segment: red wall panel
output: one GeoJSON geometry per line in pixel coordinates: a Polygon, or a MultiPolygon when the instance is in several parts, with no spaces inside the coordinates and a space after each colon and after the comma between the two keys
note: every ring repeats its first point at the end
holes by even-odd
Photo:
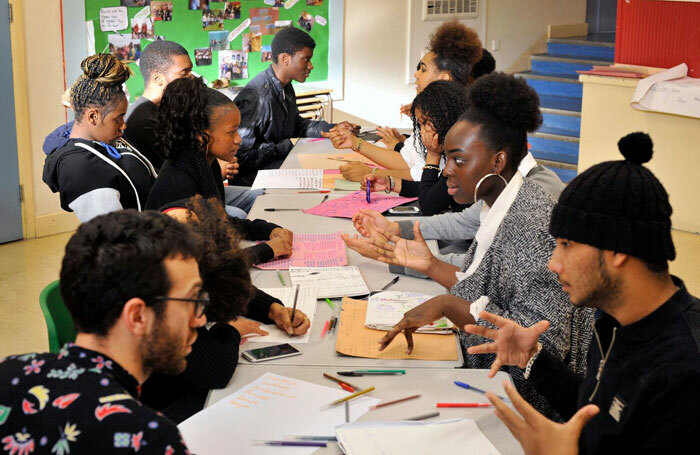
{"type": "Polygon", "coordinates": [[[685,62],[689,68],[689,77],[700,77],[700,3],[692,2],[649,0],[618,0],[615,58],[615,63],[623,63],[668,68],[685,62]]]}

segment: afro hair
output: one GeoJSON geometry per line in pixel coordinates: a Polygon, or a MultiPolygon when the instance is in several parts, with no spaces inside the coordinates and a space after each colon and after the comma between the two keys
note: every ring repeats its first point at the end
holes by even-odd
{"type": "Polygon", "coordinates": [[[528,85],[525,80],[500,72],[495,72],[478,78],[471,86],[468,92],[468,100],[469,106],[460,119],[472,123],[481,125],[480,132],[480,137],[488,149],[495,151],[504,150],[508,153],[511,168],[516,170],[527,150],[527,133],[536,131],[541,125],[543,120],[540,110],[539,98],[535,90],[528,85]]]}
{"type": "Polygon", "coordinates": [[[435,54],[435,63],[440,70],[449,72],[454,80],[464,86],[470,84],[472,68],[482,57],[482,44],[476,31],[455,20],[444,23],[432,34],[428,48],[435,54]]]}

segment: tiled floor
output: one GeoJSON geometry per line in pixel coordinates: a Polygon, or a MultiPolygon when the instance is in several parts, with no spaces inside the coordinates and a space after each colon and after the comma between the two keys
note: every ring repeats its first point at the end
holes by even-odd
{"type": "MultiPolygon", "coordinates": [[[[67,233],[48,237],[21,241],[0,245],[0,358],[10,354],[47,350],[48,346],[45,323],[38,302],[39,293],[49,283],[58,278],[63,251],[71,234],[67,233]]],[[[671,265],[671,272],[683,279],[691,293],[700,296],[700,235],[680,232],[674,232],[674,240],[677,251],[677,259],[671,265]]]]}

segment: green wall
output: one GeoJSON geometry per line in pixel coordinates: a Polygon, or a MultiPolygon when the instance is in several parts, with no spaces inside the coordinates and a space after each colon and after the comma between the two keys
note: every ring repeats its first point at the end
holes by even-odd
{"type": "MultiPolygon", "coordinates": [[[[209,48],[209,31],[202,28],[202,10],[188,10],[189,0],[172,0],[173,5],[172,22],[154,21],[154,32],[156,36],[163,36],[168,40],[176,41],[187,49],[194,64],[194,48],[209,48]]],[[[316,42],[313,61],[314,69],[306,82],[323,81],[328,80],[328,58],[329,24],[323,25],[314,22],[310,34],[316,42]]],[[[120,0],[85,0],[85,20],[94,20],[95,32],[95,52],[107,52],[108,40],[107,36],[116,32],[101,32],[99,18],[100,8],[120,6],[120,0]]],[[[321,5],[307,5],[307,0],[300,0],[288,10],[283,7],[279,7],[279,21],[290,20],[294,26],[299,27],[298,20],[302,11],[306,11],[313,16],[319,15],[329,21],[328,0],[324,0],[321,5]]],[[[249,17],[249,8],[271,8],[262,0],[239,0],[241,7],[241,19],[224,20],[224,30],[230,32],[249,17]]],[[[248,79],[239,79],[232,81],[231,85],[243,86],[258,73],[265,70],[271,62],[261,62],[261,52],[250,52],[248,56],[248,79]]],[[[212,51],[212,64],[207,66],[194,66],[193,70],[211,82],[218,78],[218,51],[212,51]]],[[[137,64],[129,63],[135,74],[126,82],[132,100],[143,92],[143,80],[137,64]]],[[[246,28],[238,37],[229,43],[229,50],[241,50],[243,34],[250,32],[250,28],[246,28]]],[[[144,7],[128,7],[129,28],[119,32],[131,35],[130,20],[144,7]]],[[[269,45],[275,35],[262,35],[262,46],[269,45]]],[[[211,10],[224,8],[226,2],[210,2],[211,10]]],[[[141,39],[142,50],[153,40],[141,39]]]]}

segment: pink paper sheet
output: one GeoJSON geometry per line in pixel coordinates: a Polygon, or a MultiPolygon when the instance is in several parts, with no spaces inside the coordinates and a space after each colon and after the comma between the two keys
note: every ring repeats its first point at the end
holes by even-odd
{"type": "Polygon", "coordinates": [[[264,270],[287,270],[290,266],[299,267],[334,267],[347,265],[348,262],[344,243],[339,232],[330,234],[294,234],[293,247],[292,255],[288,258],[280,259],[261,264],[256,265],[257,268],[264,270]]]}
{"type": "Polygon", "coordinates": [[[314,207],[304,210],[304,213],[332,217],[352,218],[355,213],[360,209],[369,209],[383,212],[391,208],[396,207],[405,203],[417,200],[417,198],[408,198],[388,195],[383,193],[372,193],[371,198],[371,203],[367,203],[366,198],[366,193],[362,191],[357,191],[341,198],[328,200],[314,207]]]}

